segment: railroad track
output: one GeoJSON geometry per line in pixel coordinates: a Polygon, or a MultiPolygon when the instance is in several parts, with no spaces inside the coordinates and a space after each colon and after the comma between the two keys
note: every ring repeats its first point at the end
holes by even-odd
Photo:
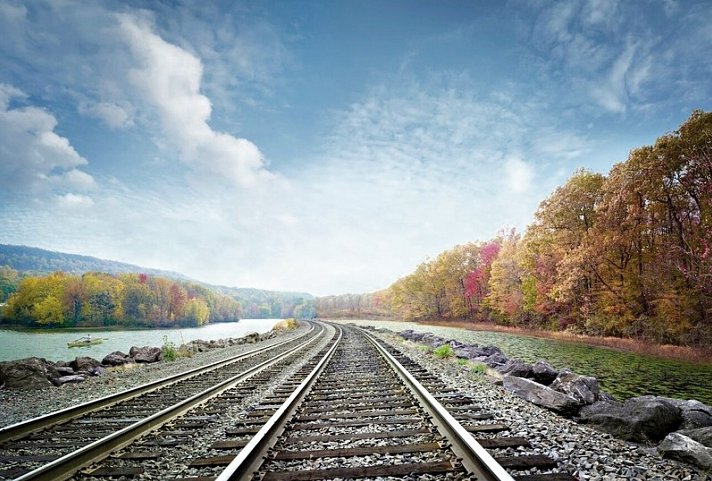
{"type": "Polygon", "coordinates": [[[477,405],[404,356],[380,342],[364,331],[346,327],[340,342],[334,344],[283,404],[277,406],[271,398],[253,410],[266,419],[261,429],[253,436],[242,435],[214,446],[233,450],[234,459],[217,478],[204,475],[181,478],[185,481],[218,480],[302,481],[357,478],[474,480],[503,481],[576,481],[570,474],[557,472],[557,462],[544,456],[526,453],[531,446],[527,439],[506,435],[507,425],[493,421],[485,406],[477,405]]]}
{"type": "MultiPolygon", "coordinates": [[[[254,384],[267,386],[284,370],[291,370],[285,381],[279,381],[257,393],[251,386],[237,386],[185,412],[183,417],[175,419],[79,472],[71,479],[80,480],[129,479],[168,479],[184,481],[225,481],[244,480],[265,481],[339,479],[433,480],[542,481],[576,481],[571,475],[559,472],[555,460],[534,453],[531,443],[527,439],[509,435],[506,423],[494,418],[487,409],[440,380],[396,350],[360,329],[336,326],[336,334],[326,346],[312,346],[312,357],[299,367],[286,357],[253,377],[254,384]]],[[[22,477],[18,479],[60,479],[55,477],[22,477]]]]}
{"type": "Polygon", "coordinates": [[[0,429],[0,479],[35,480],[51,480],[66,479],[85,465],[107,456],[113,451],[185,413],[207,400],[230,390],[250,379],[254,381],[243,394],[253,391],[257,385],[256,376],[279,362],[283,362],[315,343],[326,331],[322,324],[313,324],[307,333],[292,339],[273,342],[233,357],[113,395],[0,429]]]}

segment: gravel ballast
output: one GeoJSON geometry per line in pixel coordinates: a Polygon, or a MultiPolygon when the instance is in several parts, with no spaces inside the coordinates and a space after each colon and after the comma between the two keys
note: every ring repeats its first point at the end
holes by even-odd
{"type": "Polygon", "coordinates": [[[485,406],[495,415],[495,419],[510,426],[509,435],[525,437],[530,440],[537,454],[547,455],[559,461],[560,468],[576,476],[581,480],[602,481],[635,480],[666,481],[712,481],[712,474],[688,465],[660,457],[655,449],[616,439],[609,435],[579,424],[531,404],[495,385],[488,376],[465,369],[454,360],[438,359],[418,344],[404,340],[391,331],[377,330],[375,334],[439,377],[448,385],[456,388],[485,406]]]}
{"type": "Polygon", "coordinates": [[[0,427],[6,426],[116,393],[211,363],[252,350],[259,346],[266,345],[296,337],[306,332],[310,327],[305,323],[301,323],[297,329],[281,333],[275,338],[265,341],[222,348],[218,348],[196,353],[191,358],[180,358],[175,361],[166,361],[149,364],[131,364],[129,368],[110,369],[105,375],[87,378],[83,383],[65,384],[60,387],[50,386],[44,389],[27,391],[19,390],[0,389],[0,410],[4,413],[0,418],[0,427]]]}

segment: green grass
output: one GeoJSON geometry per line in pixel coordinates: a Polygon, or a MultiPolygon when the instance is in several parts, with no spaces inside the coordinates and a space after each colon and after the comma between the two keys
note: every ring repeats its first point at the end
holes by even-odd
{"type": "Polygon", "coordinates": [[[480,374],[486,374],[487,370],[487,365],[483,363],[479,362],[474,362],[467,359],[458,359],[457,364],[468,370],[473,373],[480,374]]]}
{"type": "Polygon", "coordinates": [[[433,354],[437,357],[441,359],[445,359],[450,358],[454,356],[454,352],[452,346],[449,344],[445,344],[440,346],[433,351],[433,354]]]}
{"type": "Polygon", "coordinates": [[[165,361],[175,361],[178,356],[178,352],[176,347],[174,343],[168,339],[167,335],[164,335],[163,338],[164,342],[162,348],[162,359],[165,361]]]}

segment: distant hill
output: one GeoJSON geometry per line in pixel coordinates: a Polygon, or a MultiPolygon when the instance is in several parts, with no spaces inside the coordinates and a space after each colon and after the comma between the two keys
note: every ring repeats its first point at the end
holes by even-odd
{"type": "Polygon", "coordinates": [[[113,274],[137,272],[180,280],[193,280],[188,277],[176,272],[147,268],[121,262],[101,259],[89,256],[71,254],[24,246],[0,244],[0,266],[7,266],[19,272],[35,274],[44,274],[59,271],[75,274],[80,274],[88,272],[103,272],[113,274]]]}
{"type": "MultiPolygon", "coordinates": [[[[57,252],[33,247],[0,244],[0,267],[5,266],[24,274],[38,275],[61,271],[73,274],[80,274],[88,272],[101,272],[113,274],[128,273],[142,273],[179,280],[195,282],[222,294],[229,296],[240,302],[243,309],[243,318],[284,318],[289,317],[310,318],[315,316],[314,298],[311,294],[305,293],[269,291],[251,288],[242,288],[212,285],[194,280],[180,273],[148,268],[130,264],[87,256],[57,252]]],[[[5,297],[15,290],[8,288],[5,297]]]]}

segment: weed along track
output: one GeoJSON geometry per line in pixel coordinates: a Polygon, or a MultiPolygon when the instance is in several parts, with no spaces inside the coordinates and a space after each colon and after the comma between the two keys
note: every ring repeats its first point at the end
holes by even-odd
{"type": "MultiPolygon", "coordinates": [[[[87,465],[110,455],[113,451],[129,444],[141,436],[177,418],[209,399],[236,388],[248,385],[242,392],[250,392],[268,379],[259,375],[279,362],[286,362],[317,343],[325,335],[325,326],[315,323],[308,332],[290,340],[273,342],[236,356],[110,396],[4,428],[0,432],[0,479],[35,480],[53,480],[66,479],[87,465]]],[[[179,424],[207,424],[211,418],[207,415],[200,418],[184,418],[179,424]]]]}
{"type": "MultiPolygon", "coordinates": [[[[381,341],[358,328],[317,324],[315,330],[325,335],[305,341],[304,349],[290,353],[272,361],[261,361],[262,370],[251,375],[248,382],[235,382],[211,395],[175,410],[157,425],[119,443],[109,443],[100,456],[79,462],[83,448],[68,454],[76,459],[62,471],[41,467],[17,479],[54,479],[99,480],[118,479],[204,481],[300,481],[336,479],[428,480],[571,481],[577,479],[560,471],[555,460],[534,453],[528,440],[509,433],[508,425],[488,412],[488,407],[474,401],[381,341]]],[[[12,448],[19,454],[22,443],[39,442],[49,446],[60,439],[70,451],[83,426],[108,431],[139,416],[140,403],[127,409],[118,406],[102,411],[100,417],[79,418],[50,432],[36,433],[24,439],[3,443],[7,453],[12,448]]]]}

